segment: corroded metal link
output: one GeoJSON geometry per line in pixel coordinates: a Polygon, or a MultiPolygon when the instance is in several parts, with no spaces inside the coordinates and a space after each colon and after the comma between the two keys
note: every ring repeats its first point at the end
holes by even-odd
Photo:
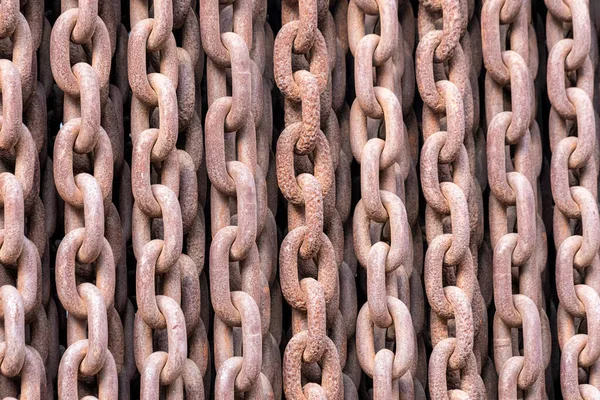
{"type": "MultiPolygon", "coordinates": [[[[413,330],[405,328],[412,323],[408,309],[405,304],[396,298],[388,296],[386,300],[391,316],[391,320],[389,326],[379,326],[380,328],[395,327],[396,347],[391,375],[393,380],[399,379],[411,369],[415,358],[416,346],[413,330]]],[[[365,304],[358,315],[356,330],[357,348],[358,357],[362,367],[366,374],[372,377],[375,373],[377,366],[377,354],[375,350],[375,340],[373,332],[374,323],[369,309],[369,305],[365,304]]]]}

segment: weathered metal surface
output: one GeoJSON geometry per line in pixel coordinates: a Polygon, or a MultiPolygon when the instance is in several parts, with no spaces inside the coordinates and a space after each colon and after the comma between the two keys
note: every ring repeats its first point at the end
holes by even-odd
{"type": "Polygon", "coordinates": [[[0,0],[0,398],[59,399],[237,399],[599,399],[600,246],[598,111],[600,2],[584,0],[62,0],[58,2],[0,0]]]}

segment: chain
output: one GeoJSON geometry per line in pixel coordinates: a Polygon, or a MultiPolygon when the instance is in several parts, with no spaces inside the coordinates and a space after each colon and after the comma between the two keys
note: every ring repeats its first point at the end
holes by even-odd
{"type": "Polygon", "coordinates": [[[202,396],[204,392],[203,377],[206,370],[208,344],[203,323],[197,310],[201,309],[201,292],[200,277],[204,261],[204,221],[199,211],[198,171],[203,163],[202,131],[196,103],[196,66],[200,57],[197,17],[189,1],[162,1],[153,3],[153,18],[148,18],[149,8],[146,2],[130,4],[130,21],[132,26],[128,46],[128,75],[132,93],[131,118],[132,154],[131,179],[134,200],[132,222],[133,249],[137,259],[136,276],[136,297],[138,308],[135,316],[133,333],[135,362],[140,373],[140,398],[158,398],[161,386],[167,386],[170,394],[175,398],[202,396]],[[158,72],[147,73],[146,60],[150,53],[153,70],[158,72]],[[174,33],[180,37],[182,45],[178,47],[174,33]],[[184,142],[182,150],[176,147],[178,140],[184,142]]]}
{"type": "Polygon", "coordinates": [[[538,184],[542,163],[540,131],[535,120],[536,108],[534,81],[537,74],[537,50],[535,38],[531,39],[531,5],[529,1],[522,2],[516,7],[507,11],[500,2],[484,3],[482,10],[483,57],[486,68],[486,99],[488,178],[491,192],[489,202],[490,236],[493,250],[493,271],[494,299],[496,310],[493,327],[494,343],[494,361],[499,378],[498,397],[513,396],[520,390],[537,398],[546,396],[544,371],[550,362],[549,323],[545,310],[541,280],[546,261],[545,230],[537,200],[538,184]],[[511,338],[522,329],[523,340],[522,345],[511,338]],[[513,268],[518,272],[513,283],[513,268]],[[505,93],[510,103],[504,101],[505,93]],[[513,294],[513,285],[517,293],[513,294]]]}
{"type": "Polygon", "coordinates": [[[253,98],[263,99],[262,104],[259,100],[253,102],[252,114],[255,119],[256,135],[257,173],[256,177],[257,187],[266,186],[266,204],[258,213],[257,245],[259,253],[262,272],[268,283],[269,290],[268,309],[264,312],[269,319],[267,323],[268,329],[263,335],[263,359],[261,369],[262,376],[269,381],[274,398],[281,398],[282,392],[281,358],[279,348],[282,336],[282,328],[281,291],[277,275],[277,252],[278,244],[276,219],[278,195],[274,156],[271,148],[273,140],[273,117],[271,92],[274,85],[272,54],[274,39],[270,26],[267,22],[267,0],[261,0],[255,4],[255,14],[252,21],[253,25],[252,45],[250,55],[252,62],[252,88],[253,98]]]}
{"type": "Polygon", "coordinates": [[[344,361],[346,335],[339,303],[339,278],[338,271],[343,255],[343,229],[336,205],[335,170],[339,161],[339,125],[332,107],[332,71],[336,66],[337,52],[335,22],[326,1],[304,0],[296,2],[284,0],[282,4],[282,26],[274,42],[274,78],[284,97],[285,128],[277,140],[276,164],[279,187],[288,203],[288,232],[281,244],[279,266],[282,294],[292,308],[291,338],[286,347],[283,360],[283,388],[287,398],[294,399],[316,396],[335,400],[343,396],[343,384],[341,371],[344,361]]]}
{"type": "Polygon", "coordinates": [[[7,44],[0,53],[0,90],[2,94],[2,127],[0,131],[0,158],[2,169],[0,176],[0,194],[2,209],[2,244],[0,248],[0,397],[27,397],[38,398],[47,396],[45,364],[47,360],[50,342],[45,334],[48,329],[48,319],[44,305],[48,305],[48,297],[42,298],[42,270],[40,257],[44,252],[47,238],[44,206],[39,197],[40,189],[39,175],[42,144],[45,140],[44,109],[34,109],[37,103],[45,104],[45,94],[36,79],[37,65],[34,61],[34,51],[40,47],[42,39],[43,4],[35,1],[21,3],[13,1],[2,2],[3,19],[0,25],[0,39],[7,44]]]}
{"type": "MultiPolygon", "coordinates": [[[[414,271],[413,242],[410,223],[415,224],[418,209],[416,193],[407,194],[407,190],[416,178],[406,126],[412,106],[414,90],[413,73],[405,68],[407,59],[411,59],[415,23],[398,23],[399,7],[395,2],[351,0],[348,9],[348,31],[349,47],[355,59],[354,72],[356,97],[350,110],[350,140],[354,157],[360,165],[361,197],[355,208],[353,217],[354,245],[358,261],[366,270],[366,289],[367,301],[359,312],[356,325],[356,343],[359,362],[364,372],[373,379],[373,398],[378,399],[397,398],[401,393],[408,398],[424,390],[416,378],[418,354],[416,335],[410,311],[411,297],[411,277],[414,271]],[[410,206],[412,214],[408,215],[405,204],[410,206]]],[[[402,14],[412,13],[412,8],[402,3],[402,14]]],[[[418,271],[414,279],[420,280],[418,271]]]]}
{"type": "Polygon", "coordinates": [[[424,142],[421,152],[421,183],[426,202],[425,217],[428,248],[425,256],[424,275],[426,293],[431,309],[430,330],[433,349],[429,363],[429,390],[432,398],[446,397],[451,394],[483,399],[485,390],[481,376],[480,344],[486,341],[486,312],[477,279],[477,253],[483,234],[480,201],[479,188],[474,176],[473,146],[476,124],[470,77],[470,58],[464,49],[468,43],[467,23],[474,10],[474,3],[461,0],[447,0],[435,3],[421,1],[419,8],[419,30],[420,40],[416,53],[416,78],[423,105],[422,125],[424,142]],[[436,29],[436,21],[442,19],[441,29],[436,29]]]}
{"type": "Polygon", "coordinates": [[[215,384],[215,398],[228,398],[245,393],[249,396],[261,396],[274,391],[270,379],[277,371],[277,366],[270,363],[274,345],[270,331],[270,285],[273,270],[272,229],[267,197],[265,145],[270,137],[268,115],[260,101],[251,101],[264,96],[263,77],[265,55],[261,44],[265,41],[264,25],[266,17],[266,1],[237,0],[232,4],[220,3],[216,0],[202,0],[200,6],[202,43],[207,56],[207,92],[209,108],[206,117],[206,146],[207,170],[211,185],[211,227],[213,239],[210,249],[210,279],[212,304],[215,311],[214,326],[214,343],[216,375],[215,384]],[[230,95],[228,94],[227,71],[231,72],[230,95]],[[241,329],[241,335],[234,336],[234,328],[241,329]],[[262,122],[266,122],[266,128],[259,128],[262,122]]]}
{"type": "Polygon", "coordinates": [[[265,398],[288,399],[600,398],[598,331],[600,300],[600,224],[598,196],[600,149],[598,143],[600,2],[583,0],[164,0],[0,0],[0,398],[201,399],[265,398]]]}
{"type": "MultiPolygon", "coordinates": [[[[594,367],[598,362],[600,353],[595,352],[592,338],[597,335],[595,325],[596,318],[594,310],[600,302],[600,280],[593,271],[598,264],[599,230],[597,187],[598,181],[598,153],[596,115],[593,104],[595,67],[592,61],[592,45],[597,39],[591,24],[588,1],[546,1],[548,12],[546,22],[549,55],[547,68],[548,96],[552,107],[549,116],[550,147],[552,151],[551,170],[552,195],[554,202],[554,241],[557,249],[556,260],[556,286],[559,302],[557,314],[558,340],[562,354],[560,368],[560,384],[564,399],[592,398],[600,395],[594,367]]],[[[594,60],[597,65],[597,45],[594,60]]]]}
{"type": "Polygon", "coordinates": [[[61,398],[77,398],[79,393],[93,394],[97,392],[118,395],[118,374],[123,362],[123,334],[120,318],[115,308],[115,268],[122,254],[121,230],[119,216],[111,198],[114,165],[113,136],[120,133],[105,121],[112,104],[109,100],[109,82],[112,54],[111,40],[106,21],[114,21],[97,2],[82,3],[80,8],[77,3],[64,1],[61,5],[62,13],[54,23],[50,41],[51,66],[54,79],[63,93],[63,124],[55,139],[54,156],[54,179],[58,193],[64,202],[64,236],[56,253],[56,289],[62,306],[67,313],[67,348],[61,359],[58,374],[58,393],[61,398]],[[82,49],[91,45],[92,57],[88,56],[82,49]]]}

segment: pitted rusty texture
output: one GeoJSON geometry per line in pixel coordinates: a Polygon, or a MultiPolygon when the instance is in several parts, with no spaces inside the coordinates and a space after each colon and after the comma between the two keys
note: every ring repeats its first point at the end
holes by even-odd
{"type": "Polygon", "coordinates": [[[340,303],[341,271],[344,267],[344,226],[340,210],[347,217],[347,204],[350,193],[348,178],[349,161],[343,158],[338,113],[342,112],[343,100],[338,96],[345,91],[345,82],[338,81],[338,86],[333,88],[333,75],[345,74],[345,66],[340,58],[345,58],[345,33],[337,28],[346,28],[345,0],[331,2],[303,0],[297,2],[285,0],[281,3],[282,26],[274,40],[274,80],[284,99],[284,129],[277,140],[276,168],[279,187],[288,204],[287,217],[287,233],[281,245],[279,259],[279,270],[283,297],[292,308],[291,329],[292,337],[285,347],[282,367],[284,395],[288,398],[343,398],[347,389],[356,396],[356,384],[345,385],[342,370],[346,365],[348,330],[343,317],[355,319],[355,308],[347,309],[340,303]],[[338,175],[344,185],[338,193],[337,185],[338,175]],[[333,94],[335,90],[340,90],[334,103],[333,94]]]}
{"type": "Polygon", "coordinates": [[[484,367],[489,364],[487,348],[488,340],[487,312],[478,278],[479,253],[483,243],[483,212],[482,189],[477,169],[476,155],[483,151],[479,129],[478,94],[479,36],[478,19],[473,17],[475,4],[464,0],[443,0],[434,4],[422,0],[418,13],[419,41],[416,51],[416,81],[423,103],[422,121],[423,145],[421,152],[421,182],[426,203],[425,214],[425,227],[428,246],[424,262],[424,277],[426,293],[431,309],[429,325],[433,350],[429,363],[429,392],[432,398],[454,397],[485,398],[487,390],[482,376],[484,367]]]}
{"type": "Polygon", "coordinates": [[[598,202],[600,109],[600,1],[577,0],[0,0],[0,399],[290,399],[600,399],[600,215],[598,202]]]}

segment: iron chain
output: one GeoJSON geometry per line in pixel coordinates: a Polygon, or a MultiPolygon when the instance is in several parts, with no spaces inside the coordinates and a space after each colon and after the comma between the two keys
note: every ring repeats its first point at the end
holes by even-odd
{"type": "Polygon", "coordinates": [[[600,2],[585,0],[128,0],[0,0],[0,399],[293,399],[600,399],[600,312],[600,209],[598,204],[600,105],[600,2]]]}

